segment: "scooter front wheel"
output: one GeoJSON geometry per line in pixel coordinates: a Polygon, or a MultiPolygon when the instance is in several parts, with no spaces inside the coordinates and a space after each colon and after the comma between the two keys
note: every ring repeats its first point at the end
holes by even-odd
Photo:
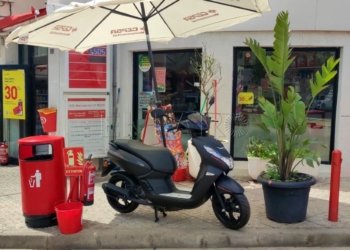
{"type": "MultiPolygon", "coordinates": [[[[107,197],[108,203],[110,204],[112,208],[121,213],[129,213],[135,210],[139,205],[139,204],[123,198],[116,198],[108,196],[107,197]]],[[[118,174],[111,177],[108,182],[115,185],[125,189],[129,189],[133,186],[135,185],[134,181],[126,176],[124,175],[118,174]]]]}
{"type": "Polygon", "coordinates": [[[219,197],[215,194],[213,194],[212,201],[212,206],[216,217],[225,227],[236,230],[241,228],[245,226],[248,222],[250,217],[250,206],[248,200],[244,194],[239,194],[223,193],[219,197]],[[226,211],[222,211],[222,207],[219,199],[222,199],[226,211]]]}

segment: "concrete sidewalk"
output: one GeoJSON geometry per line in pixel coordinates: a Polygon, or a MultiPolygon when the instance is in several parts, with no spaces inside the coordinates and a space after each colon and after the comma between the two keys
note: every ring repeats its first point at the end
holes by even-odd
{"type": "MultiPolygon", "coordinates": [[[[22,213],[19,167],[0,167],[0,248],[16,248],[49,249],[56,248],[75,249],[82,248],[86,249],[151,248],[217,248],[240,247],[273,247],[288,246],[292,247],[301,246],[350,246],[350,179],[342,179],[341,186],[339,212],[339,222],[328,222],[329,179],[319,179],[318,183],[311,188],[307,218],[305,222],[294,224],[281,224],[268,220],[265,215],[264,201],[261,185],[253,182],[248,178],[240,177],[239,182],[244,187],[251,206],[251,217],[249,222],[243,229],[236,231],[225,228],[216,218],[212,210],[210,201],[197,209],[168,212],[168,216],[155,223],[153,210],[148,207],[141,206],[130,214],[120,214],[110,207],[103,192],[101,186],[109,177],[104,178],[98,177],[95,189],[95,205],[88,207],[84,207],[83,218],[83,230],[77,234],[69,235],[61,235],[57,226],[48,228],[34,229],[26,227],[22,213]]],[[[181,182],[176,185],[190,187],[192,183],[188,182],[181,182]]]]}

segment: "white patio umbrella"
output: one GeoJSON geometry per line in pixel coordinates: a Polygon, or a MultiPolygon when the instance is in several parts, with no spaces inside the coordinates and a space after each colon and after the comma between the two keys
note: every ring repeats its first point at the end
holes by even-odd
{"type": "Polygon", "coordinates": [[[159,97],[150,41],[166,42],[176,37],[184,37],[217,30],[232,26],[246,21],[252,18],[260,16],[262,12],[270,11],[268,0],[146,0],[95,0],[87,3],[78,3],[72,2],[68,6],[58,9],[49,15],[33,23],[16,29],[6,38],[6,44],[12,42],[31,45],[83,52],[96,46],[145,41],[147,42],[155,93],[158,107],[161,105],[159,97]]]}

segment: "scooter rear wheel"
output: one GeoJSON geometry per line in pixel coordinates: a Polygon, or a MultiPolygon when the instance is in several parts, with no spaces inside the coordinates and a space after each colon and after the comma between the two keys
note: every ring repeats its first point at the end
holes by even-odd
{"type": "MultiPolygon", "coordinates": [[[[121,213],[129,213],[135,210],[139,205],[138,203],[133,202],[129,200],[126,200],[122,198],[115,198],[108,196],[107,195],[107,199],[112,208],[121,213]]],[[[111,177],[108,182],[115,185],[125,189],[131,189],[131,187],[135,185],[134,181],[126,176],[124,175],[118,174],[111,177]]]]}
{"type": "Polygon", "coordinates": [[[215,214],[217,218],[225,227],[236,230],[241,228],[245,226],[249,220],[250,216],[250,206],[248,200],[244,194],[234,194],[226,193],[224,194],[220,194],[220,197],[216,195],[214,194],[212,198],[212,206],[215,214]],[[222,209],[220,204],[219,197],[223,200],[226,211],[222,213],[222,209]]]}

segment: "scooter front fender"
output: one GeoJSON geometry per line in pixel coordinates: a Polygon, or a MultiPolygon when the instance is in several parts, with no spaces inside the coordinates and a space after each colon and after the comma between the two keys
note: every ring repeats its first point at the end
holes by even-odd
{"type": "Polygon", "coordinates": [[[240,194],[244,193],[244,188],[232,178],[226,175],[223,174],[219,176],[215,182],[219,193],[221,194],[226,193],[240,194]]]}

